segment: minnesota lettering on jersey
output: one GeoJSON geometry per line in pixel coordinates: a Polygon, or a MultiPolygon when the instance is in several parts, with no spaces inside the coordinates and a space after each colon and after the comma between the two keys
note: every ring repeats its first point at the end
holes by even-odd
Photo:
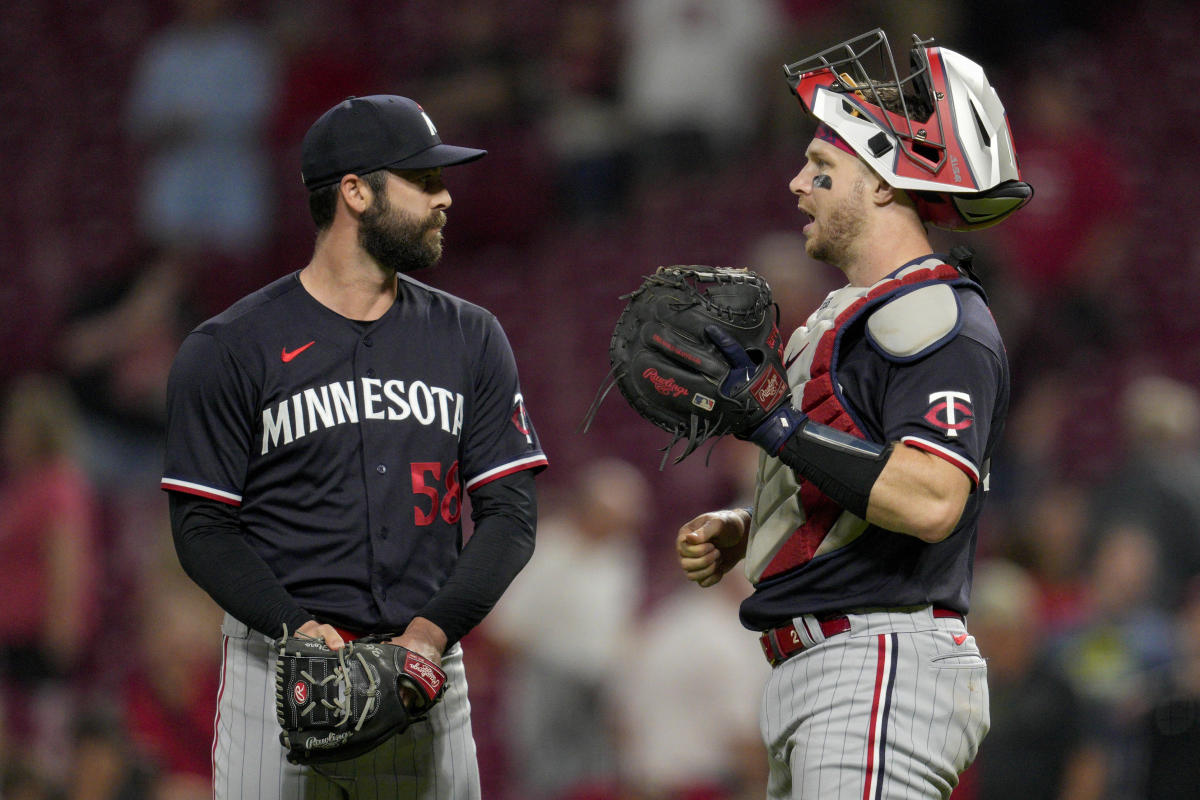
{"type": "Polygon", "coordinates": [[[464,419],[464,399],[462,394],[418,381],[384,380],[364,377],[357,381],[337,382],[318,387],[305,389],[262,411],[263,430],[260,456],[271,450],[291,443],[309,433],[343,424],[356,424],[361,420],[403,421],[411,418],[423,426],[440,425],[442,430],[457,438],[461,432],[464,419]]]}

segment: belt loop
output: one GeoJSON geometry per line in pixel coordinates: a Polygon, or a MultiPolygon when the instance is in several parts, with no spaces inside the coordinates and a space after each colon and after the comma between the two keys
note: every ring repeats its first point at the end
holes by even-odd
{"type": "Polygon", "coordinates": [[[767,639],[771,650],[769,661],[774,665],[780,663],[785,659],[785,655],[778,639],[778,635],[779,629],[772,629],[767,634],[767,639]]]}
{"type": "Polygon", "coordinates": [[[921,612],[924,617],[927,617],[928,624],[932,627],[936,627],[936,621],[935,606],[931,605],[924,608],[921,612]]]}
{"type": "Polygon", "coordinates": [[[820,622],[816,616],[811,614],[805,614],[793,619],[793,626],[803,647],[808,648],[824,642],[826,638],[820,622]]]}

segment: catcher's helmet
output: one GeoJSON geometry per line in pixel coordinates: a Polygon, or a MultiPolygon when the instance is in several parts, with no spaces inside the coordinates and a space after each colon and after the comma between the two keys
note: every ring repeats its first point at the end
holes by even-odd
{"type": "Polygon", "coordinates": [[[830,128],[893,187],[908,191],[922,220],[949,230],[973,230],[995,224],[1027,203],[1033,195],[1032,187],[1022,181],[1003,105],[978,64],[951,50],[934,46],[914,35],[908,77],[900,78],[885,31],[876,29],[783,67],[789,83],[806,111],[830,128]],[[882,75],[873,76],[865,63],[877,56],[882,75]]]}

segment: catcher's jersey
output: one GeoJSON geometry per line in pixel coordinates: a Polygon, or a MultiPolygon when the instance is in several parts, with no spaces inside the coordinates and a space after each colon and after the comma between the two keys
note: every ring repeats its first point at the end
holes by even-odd
{"type": "Polygon", "coordinates": [[[259,290],[194,330],[182,344],[168,383],[168,427],[162,488],[215,499],[236,507],[245,536],[296,601],[319,618],[360,631],[406,624],[445,581],[460,551],[463,492],[515,471],[544,468],[547,462],[523,403],[514,357],[498,321],[486,310],[401,275],[396,302],[378,321],[354,322],[321,305],[302,286],[297,271],[259,290]]]}
{"type": "Polygon", "coordinates": [[[830,393],[820,404],[825,413],[831,404],[845,410],[845,422],[855,433],[876,443],[901,442],[937,455],[965,472],[974,487],[956,529],[947,539],[934,545],[871,525],[839,507],[774,457],[761,456],[746,569],[756,591],[741,606],[744,625],[762,631],[804,614],[936,604],[966,613],[979,514],[988,479],[986,466],[1002,432],[1009,399],[1008,364],[1001,338],[979,288],[965,279],[946,281],[945,274],[959,274],[943,266],[936,280],[929,271],[938,261],[920,258],[872,287],[844,287],[831,293],[789,341],[785,357],[796,404],[813,403],[814,361],[836,354],[830,393]]]}

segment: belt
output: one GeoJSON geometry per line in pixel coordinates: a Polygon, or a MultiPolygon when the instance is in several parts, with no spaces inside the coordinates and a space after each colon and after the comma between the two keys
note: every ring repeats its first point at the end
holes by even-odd
{"type": "MultiPolygon", "coordinates": [[[[792,623],[769,630],[760,635],[759,640],[765,656],[772,667],[777,666],[813,644],[830,637],[850,631],[851,625],[848,615],[820,617],[803,617],[792,623]],[[816,640],[808,626],[816,624],[822,635],[822,639],[816,640]],[[799,626],[803,626],[807,635],[803,637],[799,626]]],[[[965,617],[959,612],[940,607],[933,607],[932,612],[934,618],[956,618],[965,622],[965,617]]]]}
{"type": "Polygon", "coordinates": [[[341,637],[346,644],[347,644],[360,638],[365,634],[351,632],[335,625],[331,625],[334,629],[341,637]]]}

